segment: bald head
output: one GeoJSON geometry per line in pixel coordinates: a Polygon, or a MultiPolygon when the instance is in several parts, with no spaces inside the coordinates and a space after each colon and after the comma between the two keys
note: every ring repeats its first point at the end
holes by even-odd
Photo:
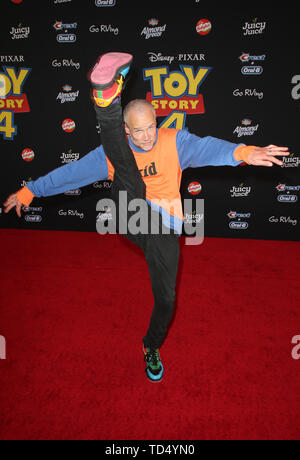
{"type": "Polygon", "coordinates": [[[143,99],[137,99],[132,101],[125,107],[123,117],[124,115],[125,129],[127,134],[130,135],[132,141],[137,147],[145,151],[150,151],[153,147],[156,141],[157,134],[156,131],[156,113],[154,108],[151,103],[143,99]]]}
{"type": "Polygon", "coordinates": [[[156,119],[156,113],[154,108],[152,104],[146,100],[144,99],[136,99],[127,104],[127,105],[124,110],[123,114],[125,123],[128,125],[129,119],[132,112],[136,113],[137,115],[140,114],[146,113],[150,111],[154,116],[156,119]]]}

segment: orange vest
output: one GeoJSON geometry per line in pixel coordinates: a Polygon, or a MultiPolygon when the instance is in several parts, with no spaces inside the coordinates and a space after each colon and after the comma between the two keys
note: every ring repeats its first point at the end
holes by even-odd
{"type": "MultiPolygon", "coordinates": [[[[135,158],[138,168],[146,185],[146,198],[155,205],[164,208],[170,214],[183,220],[184,219],[180,191],[182,172],[180,165],[176,143],[176,138],[178,130],[163,128],[158,129],[158,137],[157,142],[151,151],[139,153],[133,150],[133,154],[135,158]]],[[[113,181],[114,175],[114,167],[106,156],[108,167],[108,178],[113,181]]]]}

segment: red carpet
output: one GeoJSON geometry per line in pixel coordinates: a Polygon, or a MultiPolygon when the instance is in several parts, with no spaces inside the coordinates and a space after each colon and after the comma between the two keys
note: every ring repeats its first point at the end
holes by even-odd
{"type": "Polygon", "coordinates": [[[166,372],[162,384],[151,384],[146,380],[142,355],[142,341],[152,309],[152,299],[147,268],[141,252],[121,237],[82,233],[0,230],[1,250],[0,334],[6,338],[7,360],[0,360],[0,439],[10,439],[191,440],[206,439],[299,439],[299,390],[300,362],[292,359],[292,337],[300,334],[300,304],[299,283],[300,243],[245,240],[206,239],[202,246],[182,246],[182,260],[179,278],[178,303],[175,320],[161,352],[166,372]]]}

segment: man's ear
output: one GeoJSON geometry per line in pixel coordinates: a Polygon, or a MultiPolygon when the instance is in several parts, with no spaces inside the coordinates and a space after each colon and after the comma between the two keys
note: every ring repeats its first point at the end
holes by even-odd
{"type": "Polygon", "coordinates": [[[125,131],[127,135],[130,135],[130,132],[128,127],[126,123],[124,123],[124,125],[125,131]]]}

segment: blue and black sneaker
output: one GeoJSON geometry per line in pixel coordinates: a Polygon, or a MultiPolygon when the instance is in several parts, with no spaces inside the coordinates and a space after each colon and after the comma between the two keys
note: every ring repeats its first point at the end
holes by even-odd
{"type": "Polygon", "coordinates": [[[146,372],[148,379],[152,382],[159,382],[163,379],[164,368],[160,358],[159,350],[158,349],[144,348],[146,347],[143,348],[144,354],[144,361],[147,362],[146,372]]]}

